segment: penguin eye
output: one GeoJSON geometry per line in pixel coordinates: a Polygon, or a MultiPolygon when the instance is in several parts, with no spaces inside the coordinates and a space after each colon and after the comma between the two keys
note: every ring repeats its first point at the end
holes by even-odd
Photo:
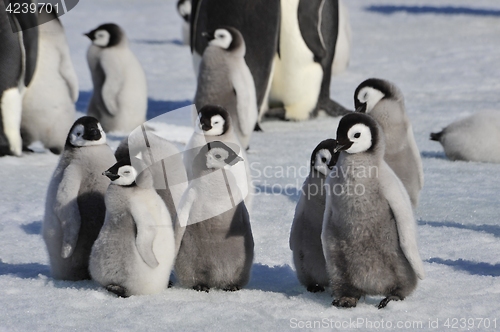
{"type": "Polygon", "coordinates": [[[368,99],[368,92],[366,92],[363,97],[365,101],[366,100],[368,99]]]}
{"type": "Polygon", "coordinates": [[[361,135],[361,133],[357,132],[359,133],[355,133],[354,136],[355,138],[359,138],[361,135]]]}
{"type": "Polygon", "coordinates": [[[124,171],[124,174],[130,174],[130,171],[124,171]]]}
{"type": "Polygon", "coordinates": [[[217,159],[221,159],[221,155],[220,154],[216,154],[215,157],[217,159]]]}
{"type": "Polygon", "coordinates": [[[220,121],[215,121],[214,124],[218,124],[219,122],[220,121]]]}
{"type": "Polygon", "coordinates": [[[326,163],[327,159],[324,157],[322,157],[321,161],[324,163],[326,163]]]}

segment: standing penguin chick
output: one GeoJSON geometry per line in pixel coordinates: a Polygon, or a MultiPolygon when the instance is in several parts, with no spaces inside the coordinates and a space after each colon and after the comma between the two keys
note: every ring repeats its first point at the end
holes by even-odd
{"type": "Polygon", "coordinates": [[[193,174],[192,167],[196,157],[202,148],[209,142],[218,141],[228,144],[234,144],[240,147],[236,153],[242,158],[242,162],[237,164],[229,169],[236,179],[239,188],[245,198],[246,207],[250,209],[254,191],[249,165],[245,151],[241,148],[241,144],[233,129],[234,127],[232,120],[228,113],[223,107],[215,105],[206,105],[200,109],[196,122],[193,134],[184,151],[183,159],[189,181],[193,178],[193,174]]]}
{"type": "Polygon", "coordinates": [[[326,194],[324,188],[324,184],[328,174],[335,164],[338,156],[334,151],[336,144],[336,140],[332,139],[328,139],[321,142],[314,150],[311,156],[310,167],[310,174],[303,184],[302,189],[296,209],[290,236],[290,248],[293,252],[293,257],[298,279],[306,287],[309,292],[322,292],[329,283],[323,251],[321,243],[321,234],[325,204],[325,200],[326,194]]]}
{"type": "Polygon", "coordinates": [[[77,77],[71,61],[69,49],[63,27],[55,12],[49,13],[45,12],[47,7],[43,7],[43,11],[39,13],[39,21],[45,23],[39,26],[39,40],[37,66],[32,80],[24,96],[21,129],[23,141],[23,146],[26,150],[32,142],[41,141],[45,147],[55,154],[60,154],[63,150],[67,134],[75,119],[75,104],[79,93],[77,77]]]}
{"type": "Polygon", "coordinates": [[[104,195],[109,184],[109,180],[101,175],[102,171],[108,168],[116,162],[111,149],[106,143],[106,136],[98,121],[91,117],[82,117],[75,122],[68,135],[65,147],[48,188],[43,226],[43,235],[49,254],[52,274],[55,279],[74,280],[89,279],[88,262],[92,246],[98,235],[104,221],[105,214],[104,195]]]}
{"type": "Polygon", "coordinates": [[[136,169],[131,165],[130,160],[125,159],[120,161],[103,173],[112,180],[111,184],[106,192],[105,200],[106,204],[106,219],[101,231],[92,249],[89,266],[90,273],[93,279],[110,291],[120,296],[142,295],[158,293],[167,288],[175,256],[174,252],[175,246],[174,234],[171,217],[164,202],[156,192],[153,185],[153,177],[149,169],[145,169],[142,173],[138,174],[136,169]]]}
{"type": "Polygon", "coordinates": [[[233,27],[223,27],[216,30],[213,35],[205,34],[209,40],[209,45],[204,51],[199,73],[197,89],[194,101],[197,110],[208,104],[219,105],[225,108],[231,117],[234,129],[244,149],[248,148],[251,135],[257,122],[258,116],[257,103],[253,78],[244,58],[246,50],[245,43],[240,32],[233,27]]]}
{"type": "Polygon", "coordinates": [[[451,160],[458,160],[495,163],[500,163],[500,112],[496,111],[483,111],[452,123],[438,133],[431,133],[430,138],[432,140],[440,142],[444,149],[446,156],[451,160]]]}
{"type": "Polygon", "coordinates": [[[109,23],[102,25],[86,34],[92,41],[87,54],[87,58],[93,81],[94,89],[87,111],[87,115],[96,117],[101,123],[106,132],[117,131],[129,132],[146,121],[147,101],[147,88],[145,74],[139,62],[129,48],[128,41],[123,30],[118,25],[109,23]]]}
{"type": "Polygon", "coordinates": [[[181,201],[178,216],[180,225],[187,226],[177,256],[175,266],[175,273],[177,278],[183,286],[205,292],[214,287],[230,291],[235,291],[240,289],[248,283],[253,259],[254,244],[247,209],[231,172],[224,169],[237,163],[242,160],[235,152],[224,143],[215,141],[207,144],[200,152],[195,159],[193,169],[194,179],[190,181],[189,186],[181,201]]]}
{"type": "Polygon", "coordinates": [[[384,159],[397,175],[404,185],[410,197],[413,208],[417,207],[419,199],[419,195],[424,183],[423,170],[422,163],[419,151],[415,141],[411,123],[405,111],[404,98],[402,92],[393,84],[385,80],[372,78],[361,83],[357,88],[355,92],[354,99],[356,110],[360,112],[369,114],[379,123],[383,130],[385,138],[385,152],[384,159]]]}
{"type": "Polygon", "coordinates": [[[338,307],[355,307],[359,298],[366,295],[383,295],[387,297],[379,303],[379,308],[384,308],[391,300],[402,300],[416,289],[417,278],[423,279],[425,275],[423,265],[417,247],[415,223],[409,197],[400,180],[384,160],[384,136],[380,127],[374,119],[364,114],[354,113],[342,117],[337,130],[337,146],[334,151],[341,151],[337,164],[328,177],[326,185],[327,193],[321,238],[331,287],[336,298],[332,304],[338,307]]]}

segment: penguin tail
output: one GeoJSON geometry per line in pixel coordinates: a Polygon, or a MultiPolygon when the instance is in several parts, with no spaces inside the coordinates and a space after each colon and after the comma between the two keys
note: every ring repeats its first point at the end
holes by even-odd
{"type": "Polygon", "coordinates": [[[431,133],[430,136],[430,140],[436,141],[440,141],[441,138],[443,134],[443,131],[442,131],[438,133],[431,133]]]}
{"type": "Polygon", "coordinates": [[[127,289],[121,286],[117,285],[110,284],[105,287],[107,291],[108,291],[115,294],[120,297],[127,298],[125,297],[129,297],[129,295],[127,295],[127,289]]]}

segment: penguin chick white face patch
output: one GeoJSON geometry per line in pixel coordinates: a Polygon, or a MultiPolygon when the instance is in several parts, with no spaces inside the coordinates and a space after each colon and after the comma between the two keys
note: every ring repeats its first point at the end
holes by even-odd
{"type": "Polygon", "coordinates": [[[101,145],[106,143],[106,135],[99,122],[98,125],[98,129],[101,135],[100,139],[96,140],[88,140],[83,137],[85,133],[85,128],[83,124],[78,124],[72,131],[70,135],[70,142],[73,146],[80,147],[90,146],[101,145]]]}
{"type": "Polygon", "coordinates": [[[371,132],[369,127],[364,124],[359,123],[352,126],[349,130],[347,134],[349,140],[353,143],[350,148],[345,151],[352,154],[367,151],[371,147],[372,143],[372,137],[371,132]]]}
{"type": "Polygon", "coordinates": [[[221,148],[213,148],[206,154],[207,160],[206,165],[208,169],[213,168],[223,168],[228,164],[224,161],[229,157],[229,152],[221,148]]]}
{"type": "Polygon", "coordinates": [[[330,171],[328,165],[330,161],[332,156],[329,150],[327,149],[320,149],[316,154],[314,167],[317,171],[326,176],[329,172],[330,171]]]}
{"type": "Polygon", "coordinates": [[[225,121],[222,116],[218,115],[215,115],[211,117],[211,124],[212,128],[210,130],[203,132],[207,135],[214,136],[218,136],[223,134],[225,121]]]}
{"type": "Polygon", "coordinates": [[[95,32],[94,37],[93,44],[97,46],[104,47],[108,46],[110,38],[110,35],[108,31],[104,30],[99,30],[95,32]]]}
{"type": "Polygon", "coordinates": [[[359,92],[357,96],[357,98],[360,102],[364,104],[366,103],[366,113],[369,113],[381,99],[385,97],[385,95],[380,91],[371,87],[363,87],[359,92]]]}
{"type": "Polygon", "coordinates": [[[222,48],[224,49],[228,49],[231,44],[233,39],[231,33],[225,29],[217,29],[214,34],[214,39],[209,42],[209,45],[217,46],[222,48]]]}
{"type": "Polygon", "coordinates": [[[119,178],[111,182],[114,184],[123,186],[130,185],[135,181],[137,176],[137,172],[134,167],[127,165],[119,168],[117,174],[119,178]]]}

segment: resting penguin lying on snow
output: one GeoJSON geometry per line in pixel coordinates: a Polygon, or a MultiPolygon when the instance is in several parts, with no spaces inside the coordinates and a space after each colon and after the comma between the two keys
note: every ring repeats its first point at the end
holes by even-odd
{"type": "Polygon", "coordinates": [[[459,160],[485,162],[500,163],[500,111],[483,111],[452,123],[438,133],[431,133],[431,140],[437,141],[441,143],[444,149],[446,156],[451,160],[459,160]]]}

